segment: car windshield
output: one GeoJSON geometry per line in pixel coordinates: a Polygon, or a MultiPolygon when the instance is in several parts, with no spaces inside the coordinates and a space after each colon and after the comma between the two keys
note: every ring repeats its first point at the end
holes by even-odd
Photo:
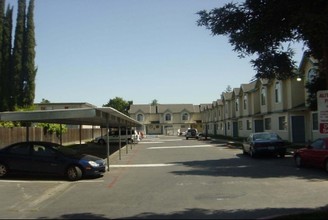
{"type": "Polygon", "coordinates": [[[281,138],[279,137],[280,136],[274,133],[262,133],[260,134],[254,134],[254,135],[253,139],[256,140],[281,140],[281,138]]]}

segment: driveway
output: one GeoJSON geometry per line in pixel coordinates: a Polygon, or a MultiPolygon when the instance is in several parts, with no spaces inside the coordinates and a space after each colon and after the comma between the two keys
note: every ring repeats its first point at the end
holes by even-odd
{"type": "Polygon", "coordinates": [[[326,193],[328,189],[327,180],[327,175],[324,171],[315,169],[299,169],[295,167],[291,155],[284,158],[274,158],[270,157],[254,159],[243,155],[240,149],[231,148],[226,142],[220,142],[189,140],[178,137],[159,136],[161,137],[149,137],[138,144],[122,148],[120,155],[118,150],[110,156],[110,170],[103,177],[94,179],[87,179],[75,182],[70,182],[59,179],[41,179],[37,177],[16,178],[0,180],[0,193],[3,197],[0,201],[0,218],[34,218],[57,219],[75,218],[124,219],[128,218],[143,219],[242,219],[267,218],[271,216],[312,210],[327,205],[326,193]]]}

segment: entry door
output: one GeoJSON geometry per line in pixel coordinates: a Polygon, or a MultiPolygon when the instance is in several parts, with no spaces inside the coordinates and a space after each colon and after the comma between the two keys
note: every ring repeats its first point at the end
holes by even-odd
{"type": "Polygon", "coordinates": [[[293,116],[291,117],[292,125],[292,141],[295,143],[305,143],[305,121],[304,116],[293,116]]]}
{"type": "Polygon", "coordinates": [[[254,126],[255,124],[254,132],[263,132],[264,131],[263,120],[254,120],[254,126]]]}
{"type": "Polygon", "coordinates": [[[233,122],[233,137],[238,137],[238,122],[233,122]]]}

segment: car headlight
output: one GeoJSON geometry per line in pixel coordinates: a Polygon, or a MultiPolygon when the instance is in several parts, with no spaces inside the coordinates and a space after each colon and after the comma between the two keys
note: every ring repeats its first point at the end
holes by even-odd
{"type": "Polygon", "coordinates": [[[99,164],[93,161],[88,161],[89,164],[93,167],[99,167],[99,164]]]}

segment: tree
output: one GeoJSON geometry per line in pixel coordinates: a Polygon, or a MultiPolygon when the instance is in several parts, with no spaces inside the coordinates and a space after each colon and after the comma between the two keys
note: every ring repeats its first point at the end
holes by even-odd
{"type": "Polygon", "coordinates": [[[223,35],[228,36],[229,42],[233,47],[233,51],[237,52],[240,58],[247,56],[256,56],[256,59],[251,60],[251,63],[256,72],[255,78],[269,78],[286,79],[295,75],[296,63],[293,59],[294,52],[291,46],[294,43],[302,43],[307,50],[307,53],[311,55],[319,61],[319,71],[320,79],[325,81],[324,88],[316,88],[319,89],[328,89],[328,1],[324,0],[309,1],[303,0],[246,0],[242,3],[229,3],[220,8],[216,8],[209,11],[203,10],[196,13],[200,16],[197,22],[198,26],[204,26],[211,31],[213,35],[223,35]]]}
{"type": "Polygon", "coordinates": [[[45,104],[50,103],[50,101],[46,99],[42,98],[42,99],[41,103],[45,104]]]}
{"type": "Polygon", "coordinates": [[[133,101],[125,101],[123,98],[119,97],[115,97],[114,99],[110,99],[108,103],[102,106],[105,107],[111,107],[119,111],[124,114],[129,116],[128,110],[129,112],[130,107],[133,103],[133,101]]]}
{"type": "Polygon", "coordinates": [[[229,84],[226,88],[225,92],[231,92],[232,90],[231,86],[229,84]]]}
{"type": "Polygon", "coordinates": [[[23,62],[23,74],[22,72],[23,78],[23,87],[22,102],[22,106],[29,106],[33,105],[35,96],[35,79],[37,70],[34,63],[35,57],[35,50],[36,42],[35,44],[34,21],[34,0],[30,0],[28,9],[26,17],[26,26],[24,34],[24,39],[23,62]]]}
{"type": "Polygon", "coordinates": [[[24,89],[26,85],[24,82],[23,67],[23,58],[24,42],[25,24],[26,18],[25,20],[26,14],[25,10],[26,8],[26,0],[18,0],[18,9],[16,21],[15,35],[13,53],[13,68],[11,73],[12,75],[12,88],[10,96],[12,97],[11,110],[12,110],[18,106],[23,106],[23,100],[24,89]]]}
{"type": "MultiPolygon", "coordinates": [[[[3,57],[2,53],[3,53],[2,47],[3,43],[3,40],[4,18],[3,19],[5,4],[5,0],[0,0],[0,34],[0,81],[2,85],[3,83],[3,78],[4,76],[2,66],[4,65],[2,64],[3,60],[2,57],[3,57]]],[[[3,88],[1,84],[0,87],[0,97],[3,97],[3,88]]],[[[2,102],[0,102],[0,112],[3,108],[4,103],[2,102]]]]}
{"type": "Polygon", "coordinates": [[[10,110],[10,102],[11,98],[10,93],[11,84],[7,82],[12,82],[11,75],[11,62],[12,58],[11,56],[12,44],[12,40],[13,12],[13,8],[8,5],[4,19],[2,32],[3,40],[1,45],[2,55],[0,70],[1,71],[0,84],[0,96],[1,98],[0,111],[5,111],[10,110]]]}
{"type": "Polygon", "coordinates": [[[18,5],[14,40],[12,39],[13,19],[13,7],[8,5],[6,13],[4,15],[4,8],[5,0],[0,0],[0,12],[1,16],[0,23],[0,95],[1,99],[0,106],[0,111],[13,111],[19,109],[29,108],[33,106],[35,95],[35,78],[37,70],[34,63],[35,57],[35,45],[36,47],[34,29],[34,0],[29,0],[29,4],[26,13],[26,0],[18,0],[18,5]]]}
{"type": "Polygon", "coordinates": [[[152,101],[150,105],[152,106],[156,106],[158,104],[158,100],[156,99],[152,100],[152,101]]]}

